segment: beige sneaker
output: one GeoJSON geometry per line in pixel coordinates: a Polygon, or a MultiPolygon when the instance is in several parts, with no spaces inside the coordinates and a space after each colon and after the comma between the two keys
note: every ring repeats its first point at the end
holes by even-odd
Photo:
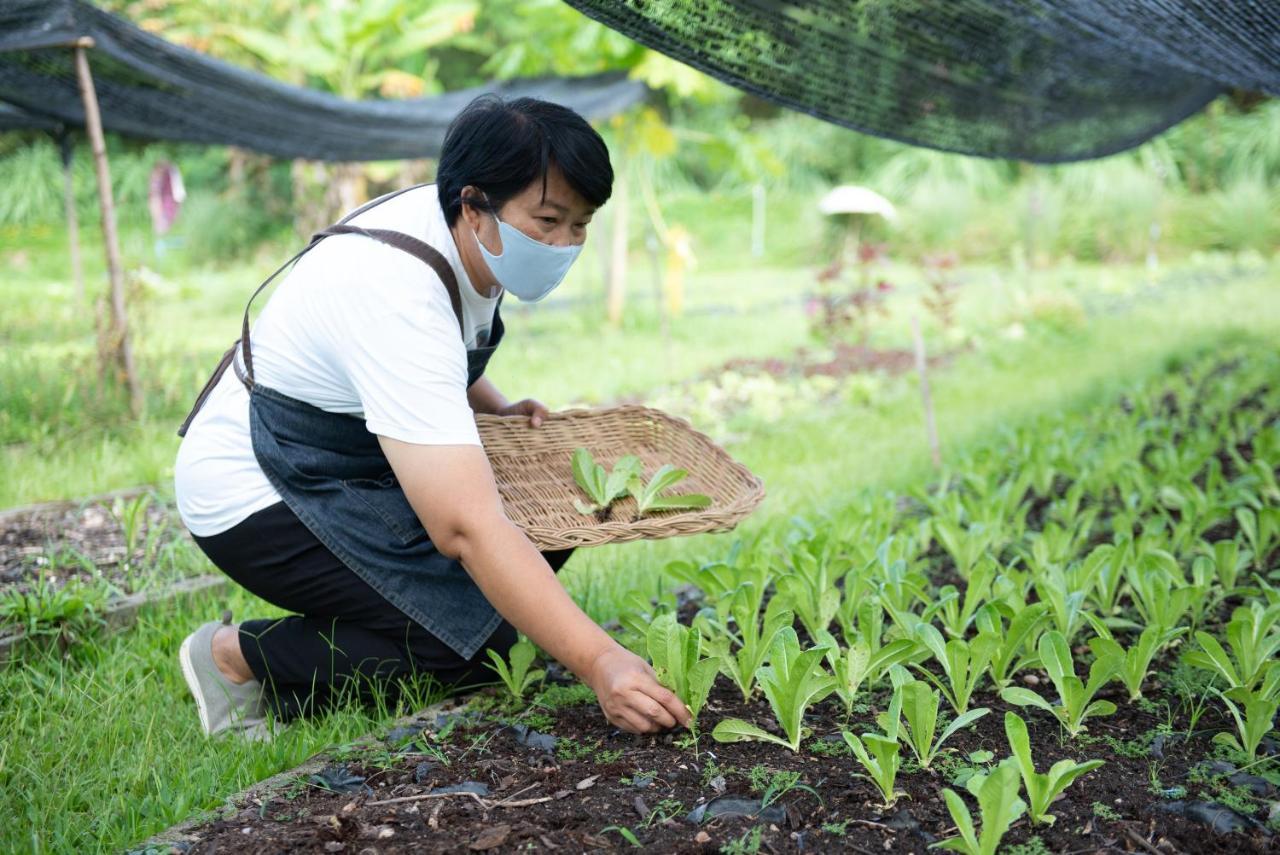
{"type": "Polygon", "coordinates": [[[237,731],[247,738],[255,740],[269,740],[272,736],[266,720],[262,683],[252,679],[244,683],[236,684],[223,675],[214,663],[212,651],[213,635],[221,625],[229,625],[230,621],[224,618],[223,622],[213,621],[204,624],[183,640],[179,653],[179,659],[184,677],[195,700],[202,728],[208,737],[227,731],[237,731]]]}

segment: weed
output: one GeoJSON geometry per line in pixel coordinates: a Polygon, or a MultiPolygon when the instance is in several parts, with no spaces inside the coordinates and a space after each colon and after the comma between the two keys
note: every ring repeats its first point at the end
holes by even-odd
{"type": "Polygon", "coordinates": [[[761,848],[763,827],[758,825],[743,834],[742,836],[731,841],[720,848],[721,855],[756,855],[761,848]]]}
{"type": "Polygon", "coordinates": [[[1122,819],[1122,815],[1113,808],[1099,801],[1092,802],[1092,813],[1097,817],[1109,821],[1118,821],[1122,819]]]}

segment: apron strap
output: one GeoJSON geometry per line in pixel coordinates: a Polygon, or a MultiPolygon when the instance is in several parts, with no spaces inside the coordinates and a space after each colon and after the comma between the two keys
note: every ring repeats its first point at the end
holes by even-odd
{"type": "Polygon", "coordinates": [[[223,355],[215,371],[199,394],[192,409],[180,427],[177,435],[184,436],[198,413],[229,366],[246,388],[252,390],[254,383],[254,375],[250,342],[250,312],[255,298],[281,274],[326,237],[347,234],[363,235],[408,253],[432,268],[446,288],[463,340],[466,338],[459,287],[456,276],[444,256],[424,241],[403,233],[385,229],[367,228],[350,225],[348,221],[379,204],[402,194],[428,185],[420,184],[398,190],[368,202],[345,216],[336,224],[314,234],[309,244],[284,263],[255,289],[247,302],[242,320],[241,337],[223,355]],[[238,362],[235,355],[238,347],[241,358],[238,362]]]}

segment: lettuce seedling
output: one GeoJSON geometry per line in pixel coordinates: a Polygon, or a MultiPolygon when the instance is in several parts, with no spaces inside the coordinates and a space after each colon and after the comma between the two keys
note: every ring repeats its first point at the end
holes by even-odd
{"type": "Polygon", "coordinates": [[[795,629],[786,626],[776,637],[770,656],[770,664],[760,669],[757,680],[786,736],[781,738],[740,719],[727,719],[717,723],[712,736],[719,742],[764,741],[784,745],[797,754],[804,734],[803,717],[808,707],[829,695],[835,689],[835,680],[819,666],[826,650],[821,646],[802,651],[795,629]]]}
{"type": "Polygon", "coordinates": [[[981,635],[968,642],[958,639],[953,639],[944,643],[941,633],[930,624],[920,623],[916,626],[916,639],[924,646],[943,669],[946,679],[940,679],[921,665],[915,665],[922,675],[940,689],[958,715],[962,715],[966,712],[972,695],[989,666],[999,643],[990,636],[981,635]]]}
{"type": "Polygon", "coordinates": [[[1150,672],[1151,663],[1162,648],[1170,641],[1185,632],[1183,628],[1170,632],[1160,625],[1147,626],[1141,634],[1136,644],[1126,650],[1112,639],[1099,636],[1091,640],[1089,644],[1096,657],[1115,657],[1119,664],[1117,676],[1130,692],[1129,700],[1133,701],[1142,696],[1142,683],[1150,672]]]}
{"type": "Polygon", "coordinates": [[[890,807],[902,793],[895,789],[896,776],[901,766],[899,732],[902,698],[896,690],[890,702],[888,713],[879,722],[885,734],[864,733],[861,739],[848,731],[842,731],[842,737],[866,772],[865,776],[876,785],[884,799],[884,808],[890,807]]]}
{"type": "Polygon", "coordinates": [[[604,467],[595,461],[590,451],[584,447],[578,447],[572,457],[572,469],[576,483],[594,503],[588,505],[575,498],[575,508],[583,515],[606,513],[610,505],[627,492],[629,480],[642,474],[642,464],[639,458],[633,455],[624,456],[616,462],[612,471],[607,473],[604,467]]]}
{"type": "Polygon", "coordinates": [[[1039,647],[1041,661],[1059,695],[1059,705],[1050,704],[1035,692],[1019,687],[1010,687],[1003,690],[1000,695],[1006,702],[1019,706],[1036,706],[1049,712],[1057,718],[1073,738],[1085,729],[1084,721],[1092,717],[1113,714],[1116,710],[1115,704],[1104,700],[1092,700],[1097,692],[1114,677],[1120,666],[1120,662],[1115,655],[1098,656],[1091,665],[1087,685],[1075,675],[1070,650],[1063,635],[1055,630],[1049,630],[1040,638],[1039,647]]]}
{"type": "Polygon", "coordinates": [[[663,464],[647,483],[642,480],[641,473],[635,473],[627,480],[627,489],[637,502],[638,515],[659,510],[694,509],[707,507],[712,503],[708,496],[700,494],[671,495],[665,496],[661,494],[687,477],[688,473],[686,469],[679,469],[669,464],[663,464]]]}
{"type": "Polygon", "coordinates": [[[1036,773],[1032,757],[1028,731],[1025,721],[1014,712],[1005,712],[1005,731],[1010,748],[1017,763],[1029,801],[1029,814],[1033,824],[1052,824],[1057,818],[1047,811],[1052,802],[1078,777],[1103,765],[1103,760],[1093,760],[1081,764],[1068,759],[1060,760],[1051,767],[1047,774],[1036,773]]]}
{"type": "Polygon", "coordinates": [[[1280,653],[1280,601],[1265,607],[1257,601],[1235,609],[1226,628],[1226,638],[1231,651],[1231,656],[1214,637],[1204,632],[1196,632],[1194,636],[1201,649],[1184,654],[1183,660],[1194,667],[1211,671],[1224,680],[1230,688],[1240,688],[1251,691],[1262,681],[1280,653]]]}
{"type": "Polygon", "coordinates": [[[541,683],[546,673],[542,670],[529,670],[536,655],[536,647],[532,642],[522,638],[513,645],[509,652],[510,666],[500,654],[491,649],[486,651],[492,662],[485,665],[497,674],[513,699],[517,701],[522,701],[526,692],[535,684],[541,683]]]}
{"type": "Polygon", "coordinates": [[[880,791],[884,799],[884,808],[890,808],[903,793],[895,789],[896,776],[901,766],[899,741],[882,735],[870,733],[863,734],[862,739],[845,730],[842,734],[845,741],[866,772],[863,776],[872,781],[880,791]]]}
{"type": "Polygon", "coordinates": [[[932,844],[930,848],[943,848],[971,855],[995,855],[1002,839],[1012,824],[1026,809],[1026,805],[1018,796],[1018,770],[1012,758],[1007,758],[989,775],[974,775],[967,784],[967,790],[978,799],[981,819],[981,833],[977,833],[972,815],[961,797],[949,788],[943,790],[943,796],[960,836],[932,844]]]}
{"type": "MultiPolygon", "coordinates": [[[[937,757],[945,741],[957,732],[990,712],[987,707],[970,710],[954,719],[941,734],[937,736],[937,727],[940,699],[939,691],[930,689],[923,681],[912,680],[896,689],[895,694],[905,720],[904,740],[914,753],[921,768],[929,769],[933,760],[937,757]]],[[[878,723],[887,731],[897,724],[888,720],[893,713],[893,704],[890,711],[880,716],[878,723]]]]}
{"type": "Polygon", "coordinates": [[[827,645],[826,658],[835,678],[835,692],[844,705],[846,718],[851,715],[857,697],[863,686],[872,687],[886,676],[892,666],[900,664],[914,656],[919,647],[908,639],[900,639],[873,651],[867,641],[855,640],[845,651],[839,648],[830,634],[826,633],[819,638],[827,645]]]}
{"type": "Polygon", "coordinates": [[[1277,712],[1280,708],[1280,697],[1276,697],[1276,684],[1280,684],[1280,665],[1272,666],[1266,685],[1255,693],[1237,688],[1224,693],[1214,689],[1226,705],[1236,725],[1236,733],[1221,732],[1215,735],[1213,742],[1226,745],[1245,755],[1249,764],[1255,761],[1258,748],[1262,740],[1272,729],[1277,712]],[[1243,714],[1233,699],[1244,707],[1243,714]]]}
{"type": "Polygon", "coordinates": [[[749,701],[753,693],[758,671],[763,665],[780,633],[793,624],[793,613],[784,608],[781,600],[774,596],[766,606],[762,623],[759,614],[759,596],[753,583],[743,583],[731,596],[729,611],[738,630],[736,653],[730,651],[731,639],[723,635],[714,642],[714,648],[721,664],[721,671],[733,680],[742,693],[744,702],[749,701]]]}
{"type": "Polygon", "coordinates": [[[980,635],[991,637],[995,642],[995,649],[990,661],[989,670],[993,682],[999,689],[1008,686],[1015,674],[1024,668],[1030,667],[1038,662],[1033,642],[1047,619],[1048,606],[1043,603],[1036,603],[1012,610],[993,604],[986,605],[979,611],[976,622],[980,635]],[[1007,610],[1009,617],[1007,630],[1003,619],[1007,610]]]}
{"type": "Polygon", "coordinates": [[[706,701],[719,669],[719,660],[711,657],[701,658],[702,639],[699,633],[678,623],[675,614],[660,615],[650,626],[647,635],[649,656],[660,682],[677,695],[690,711],[694,724],[692,729],[696,733],[697,718],[706,701]]]}

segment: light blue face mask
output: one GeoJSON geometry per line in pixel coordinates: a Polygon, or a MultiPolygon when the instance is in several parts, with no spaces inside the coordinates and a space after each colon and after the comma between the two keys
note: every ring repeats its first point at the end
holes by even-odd
{"type": "Polygon", "coordinates": [[[502,244],[502,255],[494,255],[482,243],[475,232],[476,242],[493,276],[502,287],[524,302],[536,302],[542,299],[559,285],[582,250],[582,245],[556,246],[543,243],[530,237],[518,229],[502,221],[494,214],[502,244]]]}

